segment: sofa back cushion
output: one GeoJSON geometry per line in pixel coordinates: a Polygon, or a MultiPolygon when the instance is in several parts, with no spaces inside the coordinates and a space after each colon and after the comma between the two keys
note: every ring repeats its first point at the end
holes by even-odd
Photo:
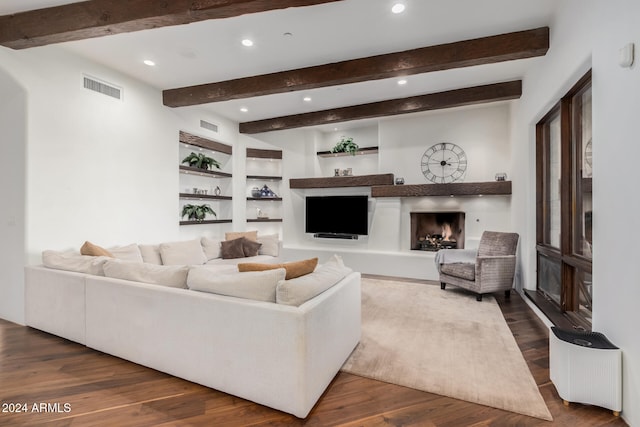
{"type": "Polygon", "coordinates": [[[280,281],[284,280],[286,272],[283,268],[265,271],[240,273],[218,274],[205,267],[199,268],[191,268],[187,278],[187,286],[192,290],[212,293],[229,296],[260,301],[271,302],[276,302],[276,287],[280,281]]]}
{"type": "Polygon", "coordinates": [[[259,255],[267,255],[277,257],[279,256],[280,243],[278,234],[271,234],[269,235],[258,235],[257,241],[262,244],[259,250],[259,255]]]}
{"type": "Polygon", "coordinates": [[[121,246],[113,247],[108,249],[109,251],[115,258],[127,261],[138,262],[143,262],[143,258],[140,250],[137,244],[133,243],[125,246],[121,246]]]}
{"type": "Polygon", "coordinates": [[[45,250],[42,254],[43,263],[46,267],[56,269],[70,271],[95,275],[104,276],[103,266],[106,261],[113,258],[111,258],[104,256],[94,256],[82,255],[72,251],[66,252],[62,252],[50,250],[45,250]]]}
{"type": "Polygon", "coordinates": [[[311,259],[277,264],[261,263],[238,263],[238,271],[242,272],[255,271],[262,271],[280,268],[284,268],[286,271],[286,275],[285,279],[288,280],[296,278],[313,272],[318,263],[318,258],[316,257],[311,259]]]}
{"type": "Polygon", "coordinates": [[[117,259],[111,259],[104,263],[104,273],[106,277],[128,280],[171,287],[182,288],[186,288],[187,284],[188,266],[168,266],[119,260],[117,259]]]}
{"type": "Polygon", "coordinates": [[[144,245],[140,244],[142,245],[138,245],[143,261],[143,262],[158,265],[162,265],[162,260],[160,252],[160,245],[152,245],[148,244],[144,245]]]}
{"type": "Polygon", "coordinates": [[[207,260],[199,238],[194,240],[173,242],[169,242],[160,244],[160,252],[163,265],[203,265],[207,260]]]}
{"type": "Polygon", "coordinates": [[[203,237],[201,240],[201,244],[203,248],[207,261],[218,258],[222,258],[221,247],[221,239],[211,238],[207,237],[203,237]]]}
{"type": "Polygon", "coordinates": [[[279,282],[276,288],[276,302],[280,304],[298,306],[332,287],[346,276],[353,271],[349,268],[344,266],[342,259],[335,255],[325,263],[317,267],[314,272],[300,277],[289,280],[283,280],[279,282]]]}

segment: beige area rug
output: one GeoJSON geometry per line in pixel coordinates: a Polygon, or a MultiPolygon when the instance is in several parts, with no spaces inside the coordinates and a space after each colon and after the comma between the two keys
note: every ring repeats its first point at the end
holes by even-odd
{"type": "Polygon", "coordinates": [[[362,339],[342,368],[344,372],[497,408],[547,420],[553,420],[550,413],[495,299],[487,295],[478,303],[473,295],[453,289],[441,290],[439,286],[416,283],[371,279],[362,279],[362,339]]]}

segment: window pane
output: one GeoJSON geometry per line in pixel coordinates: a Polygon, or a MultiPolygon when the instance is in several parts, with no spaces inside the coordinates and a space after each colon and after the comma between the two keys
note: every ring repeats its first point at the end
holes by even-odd
{"type": "Polygon", "coordinates": [[[591,323],[592,317],[592,275],[581,270],[577,270],[575,275],[576,283],[576,287],[579,293],[578,298],[579,308],[578,306],[578,311],[582,318],[591,323]]]}
{"type": "Polygon", "coordinates": [[[561,150],[560,117],[558,116],[549,123],[549,139],[548,143],[549,151],[549,179],[546,185],[546,192],[548,211],[547,227],[548,231],[548,241],[546,243],[555,248],[560,248],[561,222],[561,199],[560,195],[561,173],[561,150]]]}
{"type": "Polygon", "coordinates": [[[560,305],[561,303],[561,267],[560,263],[544,256],[538,255],[538,262],[539,267],[538,276],[538,289],[544,292],[545,295],[560,305]]]}
{"type": "Polygon", "coordinates": [[[575,149],[576,181],[576,213],[573,219],[574,235],[574,248],[573,252],[588,258],[592,258],[592,214],[593,210],[592,201],[592,131],[591,127],[592,121],[591,111],[592,107],[591,90],[590,86],[574,96],[572,113],[574,125],[576,129],[574,144],[575,149]]]}

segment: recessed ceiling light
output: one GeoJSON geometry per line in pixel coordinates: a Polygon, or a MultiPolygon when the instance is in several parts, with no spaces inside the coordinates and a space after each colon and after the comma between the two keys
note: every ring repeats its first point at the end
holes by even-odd
{"type": "Polygon", "coordinates": [[[307,96],[308,97],[304,97],[303,100],[306,102],[310,102],[312,100],[311,97],[307,96]]]}
{"type": "Polygon", "coordinates": [[[246,47],[250,47],[254,44],[252,40],[248,39],[243,39],[241,43],[242,43],[242,45],[246,47]]]}
{"type": "Polygon", "coordinates": [[[403,12],[405,9],[405,5],[401,3],[397,3],[393,5],[391,10],[394,14],[398,14],[403,12]]]}
{"type": "Polygon", "coordinates": [[[400,79],[402,80],[398,80],[397,84],[400,85],[405,85],[407,84],[407,80],[405,79],[400,79]]]}
{"type": "Polygon", "coordinates": [[[148,66],[154,66],[157,64],[153,61],[148,59],[146,60],[144,60],[143,63],[148,66]]]}
{"type": "Polygon", "coordinates": [[[245,113],[249,111],[247,107],[241,107],[240,110],[241,112],[245,113]]]}

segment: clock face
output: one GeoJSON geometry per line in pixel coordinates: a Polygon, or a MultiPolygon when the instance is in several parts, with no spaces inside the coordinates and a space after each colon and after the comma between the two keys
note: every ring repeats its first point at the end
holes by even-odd
{"type": "Polygon", "coordinates": [[[448,183],[460,181],[464,178],[467,166],[467,158],[465,152],[458,145],[451,143],[438,143],[427,149],[423,155],[421,161],[421,167],[423,174],[427,180],[436,183],[448,183]]]}

